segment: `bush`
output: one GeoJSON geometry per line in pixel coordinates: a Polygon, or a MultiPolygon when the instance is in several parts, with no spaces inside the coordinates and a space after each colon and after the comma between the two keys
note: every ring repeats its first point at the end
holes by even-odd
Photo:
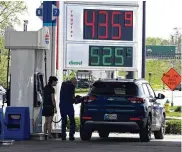
{"type": "Polygon", "coordinates": [[[166,134],[181,134],[181,129],[182,125],[181,124],[181,120],[170,120],[166,122],[167,127],[166,128],[166,134]]]}
{"type": "Polygon", "coordinates": [[[178,106],[175,110],[175,112],[182,112],[182,110],[181,106],[178,106]]]}
{"type": "MultiPolygon", "coordinates": [[[[182,125],[181,124],[181,120],[168,120],[166,123],[167,127],[166,128],[166,134],[181,134],[181,129],[182,125]]],[[[78,117],[75,118],[76,126],[76,131],[79,132],[80,128],[80,118],[78,117]]],[[[68,119],[67,128],[68,130],[70,127],[69,121],[68,119]]]]}
{"type": "MultiPolygon", "coordinates": [[[[76,132],[79,132],[80,128],[80,118],[78,117],[75,118],[76,128],[76,132]]],[[[67,129],[70,129],[70,122],[68,118],[67,129]]]]}
{"type": "Polygon", "coordinates": [[[75,93],[84,93],[89,91],[89,88],[85,89],[75,89],[75,93]]]}

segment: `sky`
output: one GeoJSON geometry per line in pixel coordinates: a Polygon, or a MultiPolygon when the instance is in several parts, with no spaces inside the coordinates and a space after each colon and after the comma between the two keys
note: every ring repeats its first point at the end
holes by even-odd
{"type": "MultiPolygon", "coordinates": [[[[169,38],[169,35],[173,33],[174,32],[173,28],[175,27],[182,28],[182,0],[147,0],[146,5],[146,36],[149,37],[154,37],[169,38]]],[[[39,30],[42,26],[42,22],[35,14],[36,8],[40,7],[41,1],[39,0],[25,0],[26,5],[27,3],[28,9],[28,13],[20,17],[21,20],[29,20],[28,29],[30,31],[35,31],[39,30]]],[[[20,26],[15,28],[18,30],[23,30],[23,25],[20,26]]]]}

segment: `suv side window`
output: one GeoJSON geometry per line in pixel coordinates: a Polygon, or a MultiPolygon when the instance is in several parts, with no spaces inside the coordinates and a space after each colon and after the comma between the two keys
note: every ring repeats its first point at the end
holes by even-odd
{"type": "Polygon", "coordinates": [[[151,97],[155,98],[155,94],[153,90],[149,84],[147,84],[148,89],[151,97]]]}
{"type": "Polygon", "coordinates": [[[147,84],[142,84],[142,87],[145,95],[148,97],[150,96],[148,89],[146,85],[147,84]]]}

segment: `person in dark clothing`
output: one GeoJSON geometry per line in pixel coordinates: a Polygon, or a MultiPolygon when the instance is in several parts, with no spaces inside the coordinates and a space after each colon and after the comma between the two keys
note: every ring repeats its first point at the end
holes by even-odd
{"type": "Polygon", "coordinates": [[[68,116],[70,121],[70,125],[69,140],[74,140],[75,128],[75,122],[74,113],[74,109],[73,105],[75,101],[75,87],[77,82],[76,78],[73,78],[69,81],[63,82],[61,87],[60,94],[60,105],[59,103],[60,108],[60,112],[62,119],[62,140],[66,140],[66,132],[67,116],[68,116]]]}
{"type": "Polygon", "coordinates": [[[52,128],[52,121],[54,114],[55,111],[56,113],[56,108],[55,93],[55,89],[53,87],[57,85],[57,83],[58,79],[54,76],[50,76],[49,79],[48,86],[47,84],[44,88],[44,90],[43,95],[44,93],[43,100],[43,107],[42,116],[45,116],[44,130],[44,134],[46,135],[48,130],[48,137],[51,138],[52,138],[51,132],[52,128]]]}

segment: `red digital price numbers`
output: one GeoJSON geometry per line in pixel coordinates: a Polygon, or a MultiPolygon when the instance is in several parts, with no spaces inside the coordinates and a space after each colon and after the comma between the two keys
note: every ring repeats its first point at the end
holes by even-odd
{"type": "Polygon", "coordinates": [[[133,11],[107,10],[86,9],[85,10],[84,8],[83,30],[84,28],[83,37],[85,39],[105,40],[116,40],[129,41],[133,41],[133,11]]]}

